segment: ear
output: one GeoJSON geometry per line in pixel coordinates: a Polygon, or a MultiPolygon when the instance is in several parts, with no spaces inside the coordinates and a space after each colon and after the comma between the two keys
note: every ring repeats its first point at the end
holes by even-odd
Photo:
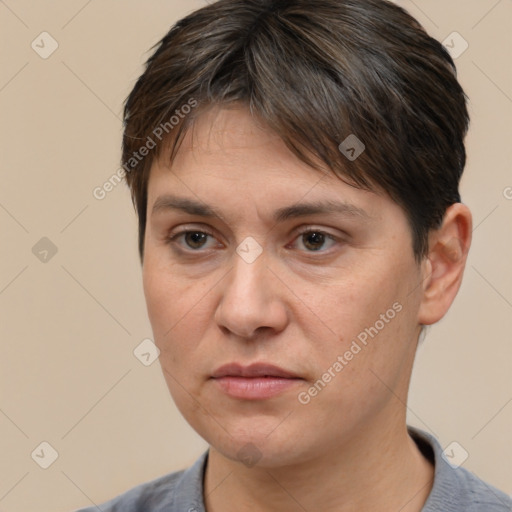
{"type": "Polygon", "coordinates": [[[429,253],[422,263],[423,281],[423,293],[418,314],[418,324],[427,325],[434,324],[445,315],[452,303],[460,287],[471,241],[472,227],[472,217],[468,208],[460,203],[456,203],[447,208],[441,227],[431,232],[429,236],[429,253]]]}

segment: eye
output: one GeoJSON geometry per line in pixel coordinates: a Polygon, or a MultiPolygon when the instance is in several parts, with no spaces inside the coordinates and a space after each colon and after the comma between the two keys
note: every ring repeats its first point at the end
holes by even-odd
{"type": "Polygon", "coordinates": [[[312,229],[303,232],[295,239],[294,243],[305,248],[309,252],[313,252],[328,249],[337,243],[337,239],[333,236],[320,230],[312,229]]]}
{"type": "Polygon", "coordinates": [[[173,235],[169,238],[169,242],[176,243],[188,249],[195,251],[203,249],[207,249],[215,246],[216,241],[212,234],[204,231],[196,230],[187,230],[173,235]]]}

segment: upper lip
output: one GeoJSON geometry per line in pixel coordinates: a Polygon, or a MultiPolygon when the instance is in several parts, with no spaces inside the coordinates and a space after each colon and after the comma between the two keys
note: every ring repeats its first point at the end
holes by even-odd
{"type": "Polygon", "coordinates": [[[244,366],[238,363],[229,363],[219,367],[218,369],[213,372],[212,377],[217,378],[230,376],[251,378],[260,377],[300,378],[296,374],[274,365],[267,363],[254,363],[248,366],[244,366]]]}

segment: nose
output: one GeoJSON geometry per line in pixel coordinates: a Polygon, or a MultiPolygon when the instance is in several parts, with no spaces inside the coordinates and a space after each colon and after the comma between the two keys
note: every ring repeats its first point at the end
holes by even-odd
{"type": "Polygon", "coordinates": [[[289,320],[285,300],[286,287],[271,269],[267,265],[266,259],[262,254],[255,262],[249,263],[235,253],[234,258],[233,268],[221,283],[221,297],[215,313],[215,320],[217,324],[223,331],[244,339],[251,340],[266,332],[280,332],[285,328],[289,320]]]}

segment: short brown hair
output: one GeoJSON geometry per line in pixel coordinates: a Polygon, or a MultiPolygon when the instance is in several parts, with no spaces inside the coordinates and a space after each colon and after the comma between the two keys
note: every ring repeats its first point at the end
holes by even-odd
{"type": "Polygon", "coordinates": [[[245,104],[275,132],[300,159],[314,166],[312,155],[344,180],[361,188],[382,190],[404,209],[412,230],[413,250],[418,261],[428,252],[428,232],[440,225],[447,207],[460,201],[458,186],[466,161],[464,142],[469,123],[465,94],[458,81],[453,60],[441,44],[427,34],[420,24],[403,9],[386,0],[220,0],[198,10],[176,23],[158,45],[125,103],[122,162],[139,220],[139,255],[143,261],[149,172],[164,145],[170,148],[171,159],[190,125],[205,108],[237,102],[245,104]],[[355,135],[366,147],[355,161],[345,157],[338,147],[350,135],[355,135]]]}

